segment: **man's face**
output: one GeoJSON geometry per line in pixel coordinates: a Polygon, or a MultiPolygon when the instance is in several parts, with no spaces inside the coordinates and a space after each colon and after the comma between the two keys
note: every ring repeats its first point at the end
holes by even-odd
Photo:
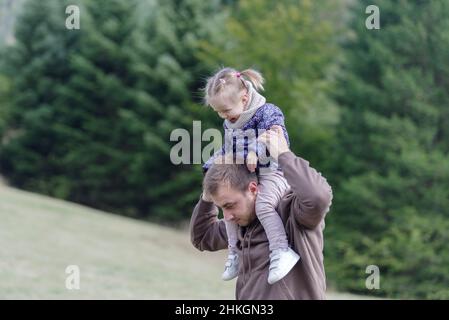
{"type": "Polygon", "coordinates": [[[257,182],[250,182],[245,192],[230,188],[229,184],[222,184],[218,189],[216,194],[211,197],[215,205],[216,205],[222,209],[225,220],[234,222],[241,226],[247,226],[256,218],[255,209],[255,203],[257,192],[257,182]]]}

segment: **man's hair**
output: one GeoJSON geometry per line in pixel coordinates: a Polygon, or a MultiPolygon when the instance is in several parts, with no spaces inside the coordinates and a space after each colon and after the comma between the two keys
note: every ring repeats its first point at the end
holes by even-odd
{"type": "Polygon", "coordinates": [[[211,106],[211,100],[218,98],[222,101],[231,99],[232,102],[237,102],[239,95],[244,89],[248,89],[247,85],[245,81],[250,81],[256,90],[264,90],[263,84],[265,81],[261,73],[254,69],[246,69],[240,72],[233,68],[227,67],[221,67],[214,75],[207,79],[206,85],[202,90],[204,93],[204,104],[207,106],[211,106]]]}
{"type": "Polygon", "coordinates": [[[245,192],[250,182],[259,182],[255,172],[250,172],[245,164],[237,164],[232,161],[232,157],[228,156],[219,156],[206,173],[203,180],[203,188],[206,193],[210,195],[216,195],[219,187],[223,185],[227,185],[231,188],[243,192],[245,192]]]}

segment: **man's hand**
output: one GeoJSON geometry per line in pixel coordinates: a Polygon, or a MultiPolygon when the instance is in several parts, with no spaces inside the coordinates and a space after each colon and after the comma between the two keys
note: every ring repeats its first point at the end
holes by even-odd
{"type": "Polygon", "coordinates": [[[258,141],[264,143],[269,151],[271,156],[277,161],[279,156],[283,153],[290,151],[282,129],[281,127],[276,125],[272,127],[268,130],[258,137],[258,141]]]}
{"type": "Polygon", "coordinates": [[[250,172],[254,172],[257,166],[258,159],[257,155],[254,151],[250,151],[247,156],[247,167],[250,172]]]}
{"type": "Polygon", "coordinates": [[[213,202],[213,201],[210,196],[211,195],[209,195],[203,190],[202,196],[202,200],[208,202],[213,202]]]}

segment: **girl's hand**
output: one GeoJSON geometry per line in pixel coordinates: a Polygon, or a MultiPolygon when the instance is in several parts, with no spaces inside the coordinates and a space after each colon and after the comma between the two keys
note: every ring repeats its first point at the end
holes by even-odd
{"type": "Polygon", "coordinates": [[[264,143],[269,151],[271,156],[275,159],[278,160],[279,155],[289,151],[289,148],[282,129],[280,126],[275,125],[265,132],[258,137],[258,141],[264,143]]]}
{"type": "Polygon", "coordinates": [[[247,167],[250,172],[254,172],[257,166],[258,159],[257,155],[254,151],[250,151],[247,156],[247,167]]]}

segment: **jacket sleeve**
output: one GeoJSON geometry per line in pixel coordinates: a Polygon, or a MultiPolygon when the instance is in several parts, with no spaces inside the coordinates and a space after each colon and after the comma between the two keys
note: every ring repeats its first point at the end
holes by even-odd
{"type": "Polygon", "coordinates": [[[279,156],[279,163],[282,168],[284,175],[292,190],[294,195],[290,214],[293,215],[296,222],[305,227],[312,229],[317,227],[324,218],[328,211],[331,205],[333,196],[331,188],[326,179],[318,172],[313,168],[309,166],[309,162],[297,156],[290,151],[284,153],[279,156]]]}
{"type": "Polygon", "coordinates": [[[215,251],[228,248],[228,244],[225,224],[223,220],[218,219],[218,208],[211,202],[205,202],[201,196],[199,201],[195,207],[190,222],[190,233],[191,241],[194,247],[201,251],[207,250],[208,251],[215,251]]]}
{"type": "Polygon", "coordinates": [[[268,130],[275,125],[277,125],[281,127],[283,131],[285,139],[290,147],[290,142],[288,132],[285,126],[285,119],[282,111],[279,107],[272,105],[272,107],[270,108],[266,108],[263,113],[263,117],[262,121],[260,121],[258,125],[258,129],[263,131],[268,130]]]}

